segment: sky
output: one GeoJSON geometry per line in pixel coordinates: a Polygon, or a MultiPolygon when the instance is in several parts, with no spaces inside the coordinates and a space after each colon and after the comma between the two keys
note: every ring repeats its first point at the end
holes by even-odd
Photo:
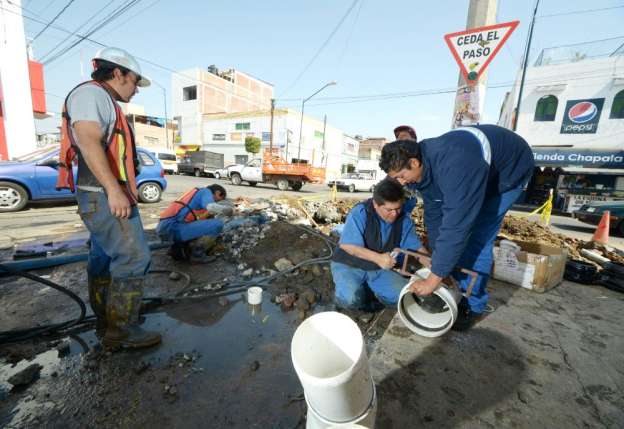
{"type": "MultiPolygon", "coordinates": [[[[459,69],[443,39],[445,34],[465,29],[469,0],[422,1],[418,0],[307,0],[301,1],[273,0],[185,1],[141,0],[121,16],[89,37],[104,45],[121,47],[138,57],[144,73],[166,89],[167,113],[171,117],[171,71],[215,65],[220,69],[234,68],[273,84],[276,106],[300,110],[301,101],[332,80],[337,81],[305,104],[306,114],[322,119],[326,114],[328,123],[343,130],[346,134],[390,138],[396,124],[414,125],[420,139],[439,135],[450,129],[459,69]],[[388,95],[368,99],[372,95],[388,95]]],[[[619,37],[614,43],[624,43],[624,2],[611,0],[541,0],[529,58],[530,65],[544,48],[619,37]]],[[[489,67],[483,123],[496,123],[505,93],[510,90],[520,68],[535,0],[498,0],[497,23],[519,20],[520,24],[489,67]]],[[[82,34],[105,15],[129,0],[74,0],[52,25],[33,41],[35,60],[52,58],[56,47],[69,33],[56,27],[82,34]],[[99,9],[104,9],[94,20],[84,25],[99,9]]],[[[65,95],[77,84],[87,79],[90,72],[90,60],[101,46],[87,39],[44,67],[48,111],[59,112],[65,95]]],[[[45,25],[56,16],[71,0],[22,0],[26,36],[33,39],[45,25]]],[[[164,116],[164,92],[158,85],[142,90],[131,102],[145,106],[146,115],[164,116]]],[[[52,131],[59,122],[56,118],[37,122],[37,132],[52,131]]],[[[77,41],[76,34],[67,40],[77,41]]]]}

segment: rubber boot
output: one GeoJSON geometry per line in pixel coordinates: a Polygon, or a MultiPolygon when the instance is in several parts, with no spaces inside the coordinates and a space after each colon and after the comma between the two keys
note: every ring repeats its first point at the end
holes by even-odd
{"type": "Polygon", "coordinates": [[[89,300],[91,308],[96,318],[96,335],[101,338],[104,334],[106,330],[106,300],[109,286],[111,282],[111,276],[94,276],[88,275],[88,284],[89,300]]]}
{"type": "Polygon", "coordinates": [[[212,255],[207,255],[204,246],[192,244],[191,247],[191,251],[189,261],[192,264],[205,264],[216,260],[216,256],[212,255]]]}
{"type": "Polygon", "coordinates": [[[161,335],[156,332],[143,330],[139,325],[139,321],[144,279],[140,278],[130,278],[128,279],[113,279],[109,288],[106,307],[107,323],[106,332],[102,340],[103,345],[110,348],[142,348],[152,346],[161,343],[161,335]]]}

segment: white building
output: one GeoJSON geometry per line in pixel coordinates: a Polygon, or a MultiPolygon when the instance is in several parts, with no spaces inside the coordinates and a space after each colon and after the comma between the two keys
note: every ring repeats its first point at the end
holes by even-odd
{"type": "MultiPolygon", "coordinates": [[[[527,69],[517,126],[517,132],[525,138],[532,147],[537,168],[527,190],[526,202],[537,204],[544,201],[549,189],[556,189],[556,208],[571,211],[578,209],[585,201],[624,198],[624,53],[622,49],[613,51],[608,55],[597,56],[597,45],[588,44],[566,49],[544,49],[535,65],[527,69]]],[[[512,129],[520,80],[519,74],[513,92],[506,95],[498,124],[512,129]]]]}
{"type": "MultiPolygon", "coordinates": [[[[355,169],[359,143],[356,139],[346,135],[341,130],[314,118],[304,115],[300,146],[299,142],[301,113],[288,109],[275,109],[273,123],[273,146],[279,148],[282,156],[289,161],[300,159],[316,167],[326,168],[326,180],[332,180],[348,169],[355,169]]],[[[261,138],[261,151],[270,145],[271,116],[270,110],[261,110],[252,112],[204,115],[202,122],[202,149],[224,154],[225,164],[244,163],[252,159],[253,155],[245,151],[245,138],[251,136],[261,138]]]]}

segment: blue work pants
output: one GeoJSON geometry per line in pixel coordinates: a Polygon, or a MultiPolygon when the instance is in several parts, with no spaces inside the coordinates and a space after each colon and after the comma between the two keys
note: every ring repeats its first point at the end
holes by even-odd
{"type": "Polygon", "coordinates": [[[185,223],[178,222],[175,218],[161,220],[157,227],[157,233],[162,237],[175,242],[184,242],[205,236],[217,237],[223,231],[224,222],[219,219],[211,219],[201,220],[185,223]]]}

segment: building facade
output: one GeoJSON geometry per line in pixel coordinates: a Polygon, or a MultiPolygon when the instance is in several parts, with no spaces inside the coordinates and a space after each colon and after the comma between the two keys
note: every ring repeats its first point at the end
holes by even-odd
{"type": "Polygon", "coordinates": [[[270,109],[273,92],[273,85],[234,69],[220,71],[215,66],[211,66],[207,69],[195,68],[174,73],[172,77],[172,101],[173,115],[179,127],[180,137],[180,146],[184,149],[197,149],[203,145],[205,138],[203,134],[203,120],[206,115],[219,115],[232,113],[249,112],[270,109]]]}
{"type": "MultiPolygon", "coordinates": [[[[300,145],[299,141],[301,116],[299,112],[288,109],[275,109],[273,115],[273,147],[279,149],[280,155],[289,161],[300,160],[316,167],[326,168],[326,180],[332,180],[350,169],[355,168],[359,143],[355,138],[345,135],[341,130],[309,116],[304,116],[300,145]]],[[[245,137],[258,137],[261,141],[261,151],[269,147],[271,140],[271,109],[250,112],[204,115],[202,123],[202,149],[223,154],[225,164],[243,164],[255,157],[261,157],[261,152],[255,155],[245,151],[245,137]]]]}
{"type": "MultiPolygon", "coordinates": [[[[600,56],[592,55],[592,48],[581,51],[582,46],[577,46],[566,56],[559,51],[544,50],[535,65],[527,70],[516,130],[531,145],[537,167],[527,189],[525,201],[532,204],[539,204],[545,201],[550,189],[555,189],[555,208],[570,212],[575,210],[588,201],[607,201],[624,197],[624,51],[616,50],[607,55],[600,56]]],[[[512,129],[516,114],[517,98],[520,76],[517,78],[514,92],[506,94],[498,124],[512,129]]]]}

